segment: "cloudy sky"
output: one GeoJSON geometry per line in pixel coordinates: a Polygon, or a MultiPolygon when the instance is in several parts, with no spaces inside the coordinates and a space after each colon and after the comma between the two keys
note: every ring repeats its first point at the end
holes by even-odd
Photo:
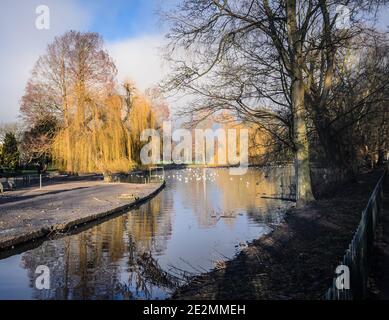
{"type": "MultiPolygon", "coordinates": [[[[166,31],[166,26],[162,25],[157,14],[158,10],[173,6],[179,0],[1,0],[2,14],[0,21],[0,98],[0,124],[17,120],[20,99],[23,94],[24,87],[34,63],[40,55],[44,54],[47,44],[51,42],[54,37],[71,29],[75,30],[99,32],[106,41],[106,45],[119,70],[119,80],[127,78],[134,80],[142,90],[158,82],[167,72],[167,68],[160,56],[159,48],[164,45],[164,35],[166,31]],[[37,15],[35,11],[39,5],[47,5],[50,10],[50,30],[38,30],[35,26],[37,15]]],[[[387,26],[389,10],[381,10],[381,24],[387,26]]]]}
{"type": "Polygon", "coordinates": [[[119,71],[119,80],[127,78],[134,80],[140,89],[145,89],[161,80],[166,70],[161,58],[159,49],[164,43],[164,28],[161,24],[157,12],[161,9],[173,5],[175,0],[74,0],[2,0],[2,17],[0,21],[0,71],[0,124],[17,120],[20,99],[23,94],[25,84],[33,66],[38,57],[45,53],[46,46],[57,36],[71,29],[75,30],[99,32],[103,36],[107,48],[114,59],[119,71]],[[35,9],[40,5],[47,5],[50,10],[50,30],[38,30],[35,26],[35,22],[38,16],[35,9]]]}

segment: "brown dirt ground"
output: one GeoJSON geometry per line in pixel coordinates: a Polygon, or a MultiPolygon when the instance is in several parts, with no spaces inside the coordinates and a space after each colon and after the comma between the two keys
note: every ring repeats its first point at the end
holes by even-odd
{"type": "Polygon", "coordinates": [[[328,189],[316,202],[302,209],[293,208],[288,212],[284,223],[279,226],[271,233],[254,242],[234,259],[226,263],[225,267],[197,276],[190,282],[176,291],[172,298],[179,299],[322,299],[334,276],[335,269],[349,244],[355,231],[370,195],[382,171],[360,175],[353,183],[341,183],[328,189]]]}

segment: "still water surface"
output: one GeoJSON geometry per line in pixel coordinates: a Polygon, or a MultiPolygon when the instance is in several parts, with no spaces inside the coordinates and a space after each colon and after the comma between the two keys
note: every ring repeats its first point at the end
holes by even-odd
{"type": "Polygon", "coordinates": [[[292,203],[270,197],[289,197],[291,192],[291,173],[286,169],[261,170],[252,168],[243,176],[230,176],[228,169],[191,169],[171,171],[166,172],[167,187],[152,200],[136,209],[73,234],[45,241],[36,248],[0,260],[0,299],[167,299],[176,285],[182,280],[183,274],[191,275],[212,269],[222,261],[231,258],[243,248],[246,243],[270,231],[274,224],[280,223],[285,210],[292,203]],[[50,290],[35,289],[36,269],[40,264],[50,267],[50,290]]]}

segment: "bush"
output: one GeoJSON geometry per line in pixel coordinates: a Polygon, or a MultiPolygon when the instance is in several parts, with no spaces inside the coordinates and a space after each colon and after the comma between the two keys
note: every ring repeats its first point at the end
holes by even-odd
{"type": "Polygon", "coordinates": [[[17,169],[19,165],[19,159],[20,155],[18,149],[18,144],[16,138],[14,134],[9,132],[5,135],[4,142],[1,149],[1,165],[5,167],[7,167],[13,170],[17,169]]]}

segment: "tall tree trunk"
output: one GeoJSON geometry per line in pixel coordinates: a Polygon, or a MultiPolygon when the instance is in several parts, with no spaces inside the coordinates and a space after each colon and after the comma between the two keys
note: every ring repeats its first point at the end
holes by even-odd
{"type": "Polygon", "coordinates": [[[307,133],[306,119],[304,101],[304,87],[302,78],[297,78],[293,81],[292,88],[292,98],[294,118],[294,137],[296,149],[295,169],[296,171],[296,190],[297,206],[300,207],[314,200],[314,197],[312,192],[310,172],[309,153],[309,145],[307,133]]]}
{"type": "Polygon", "coordinates": [[[294,132],[295,154],[296,194],[297,206],[300,207],[314,200],[311,183],[309,156],[309,144],[307,134],[306,118],[305,99],[305,92],[303,74],[302,31],[298,30],[297,21],[296,0],[287,0],[287,21],[289,42],[289,46],[292,50],[291,55],[291,69],[292,83],[291,94],[293,118],[294,132]]]}

